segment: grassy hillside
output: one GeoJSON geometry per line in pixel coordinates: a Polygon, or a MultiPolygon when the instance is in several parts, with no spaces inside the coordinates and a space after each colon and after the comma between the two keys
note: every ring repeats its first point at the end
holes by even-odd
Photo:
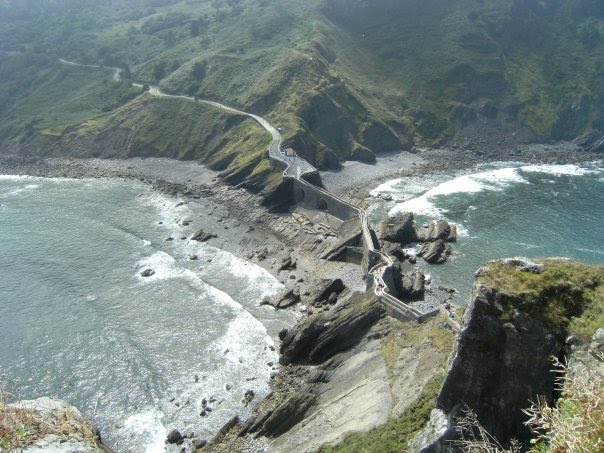
{"type": "MultiPolygon", "coordinates": [[[[604,7],[599,0],[283,0],[153,0],[105,1],[81,0],[46,2],[40,0],[0,1],[0,49],[25,52],[21,55],[0,53],[0,137],[2,150],[16,150],[24,135],[58,133],[90,119],[114,114],[137,94],[125,84],[113,86],[110,71],[60,67],[52,58],[59,56],[76,61],[122,67],[132,79],[160,85],[164,90],[212,99],[267,116],[276,125],[283,126],[285,138],[304,156],[320,167],[337,168],[341,159],[373,160],[375,153],[418,145],[452,144],[462,146],[536,140],[570,139],[594,127],[604,127],[604,7]]],[[[189,151],[191,138],[178,135],[159,154],[183,158],[199,157],[189,151]]],[[[188,121],[177,112],[169,119],[175,123],[188,121]]],[[[155,154],[158,147],[150,146],[141,154],[155,154]]]]}

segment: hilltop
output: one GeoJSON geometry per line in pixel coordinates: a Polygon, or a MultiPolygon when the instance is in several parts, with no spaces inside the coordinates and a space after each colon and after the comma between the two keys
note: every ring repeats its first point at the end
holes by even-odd
{"type": "Polygon", "coordinates": [[[0,3],[0,144],[1,153],[117,157],[156,155],[185,159],[197,159],[237,174],[237,182],[252,175],[270,174],[262,153],[263,131],[249,122],[182,101],[156,101],[130,85],[131,80],[158,85],[165,91],[215,100],[261,115],[283,130],[284,140],[318,168],[338,168],[343,159],[374,161],[376,153],[422,146],[446,146],[480,150],[510,148],[520,143],[570,140],[594,128],[604,128],[604,43],[604,7],[598,0],[305,0],[236,0],[190,1],[158,0],[46,2],[6,0],[0,3]],[[57,56],[77,62],[122,67],[122,82],[112,80],[113,70],[72,67],[59,63],[57,56]],[[237,155],[254,148],[254,156],[235,163],[237,155]],[[231,135],[229,145],[222,136],[228,131],[231,135]],[[106,141],[117,134],[122,141],[106,141]]]}

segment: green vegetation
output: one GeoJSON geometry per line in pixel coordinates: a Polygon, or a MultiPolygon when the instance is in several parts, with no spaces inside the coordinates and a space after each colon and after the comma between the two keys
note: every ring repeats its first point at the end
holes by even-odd
{"type": "Polygon", "coordinates": [[[489,263],[487,273],[479,277],[477,281],[493,288],[501,294],[504,294],[508,303],[508,310],[503,314],[504,318],[513,316],[513,310],[517,309],[540,321],[554,332],[561,336],[574,334],[584,341],[590,339],[596,329],[604,325],[604,266],[594,265],[587,265],[571,260],[550,259],[542,261],[546,270],[540,274],[519,271],[510,266],[495,262],[489,263]]]}
{"type": "Polygon", "coordinates": [[[398,416],[394,416],[385,424],[367,433],[354,433],[347,436],[344,441],[336,446],[323,446],[320,451],[324,453],[373,452],[394,452],[405,451],[408,442],[412,439],[416,432],[423,428],[430,417],[430,413],[435,406],[435,399],[444,379],[446,368],[446,360],[452,349],[455,337],[452,333],[441,326],[443,319],[439,316],[422,323],[393,321],[393,330],[383,341],[381,352],[392,377],[397,373],[397,362],[402,352],[410,349],[418,356],[425,354],[425,364],[417,366],[425,370],[415,377],[420,380],[424,375],[425,381],[418,394],[413,395],[414,401],[398,416]]]}
{"type": "Polygon", "coordinates": [[[385,424],[367,433],[357,433],[350,435],[340,444],[334,447],[330,446],[321,447],[321,453],[338,453],[377,452],[392,453],[404,451],[408,443],[419,430],[423,428],[429,419],[431,411],[435,408],[435,399],[444,379],[444,374],[439,374],[434,376],[426,383],[422,392],[417,399],[400,417],[390,420],[385,424]]]}
{"type": "MultiPolygon", "coordinates": [[[[592,127],[604,127],[604,65],[604,8],[597,0],[563,0],[552,2],[501,0],[307,0],[199,0],[73,1],[7,0],[0,3],[0,48],[14,53],[0,52],[0,151],[37,152],[34,146],[20,147],[32,137],[43,135],[44,140],[33,140],[32,145],[56,148],[51,142],[81,123],[116,111],[139,93],[126,84],[113,84],[110,71],[68,67],[57,63],[56,58],[123,68],[125,76],[144,83],[157,84],[165,91],[211,99],[263,115],[284,129],[284,137],[304,157],[321,167],[337,167],[344,157],[372,161],[376,152],[404,148],[415,144],[464,143],[467,127],[486,124],[505,136],[520,130],[524,139],[569,139],[592,127]]],[[[190,146],[180,134],[162,154],[180,158],[190,146]]],[[[184,111],[169,118],[173,124],[185,121],[184,111]]],[[[254,175],[268,175],[266,162],[254,175]]]]}
{"type": "Polygon", "coordinates": [[[395,364],[402,351],[406,349],[428,344],[434,346],[445,358],[443,361],[443,366],[452,349],[455,339],[455,335],[450,331],[442,327],[443,317],[440,315],[429,319],[423,323],[417,323],[393,321],[397,327],[385,340],[381,350],[382,355],[390,371],[395,370],[395,364]]]}
{"type": "MultiPolygon", "coordinates": [[[[533,442],[534,446],[531,451],[537,453],[578,452],[595,453],[601,451],[604,440],[604,375],[601,368],[589,367],[584,374],[567,376],[562,379],[563,388],[561,397],[553,408],[542,402],[536,403],[527,412],[530,417],[529,424],[537,435],[533,442]]],[[[592,364],[598,363],[593,360],[592,364]]],[[[604,360],[601,355],[600,360],[604,360]]]]}

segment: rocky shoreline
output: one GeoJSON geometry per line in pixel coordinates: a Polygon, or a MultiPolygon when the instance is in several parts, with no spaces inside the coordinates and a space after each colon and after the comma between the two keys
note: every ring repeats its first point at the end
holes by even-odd
{"type": "MultiPolygon", "coordinates": [[[[140,180],[157,190],[182,199],[208,198],[225,207],[225,225],[244,224],[246,232],[258,239],[244,242],[211,237],[215,232],[205,232],[204,238],[221,241],[224,248],[268,270],[286,285],[286,290],[277,298],[263,302],[282,309],[296,304],[305,316],[294,330],[290,326],[280,333],[280,372],[272,374],[271,393],[263,401],[257,402],[252,419],[245,422],[233,418],[207,446],[206,439],[186,439],[173,433],[172,441],[191,451],[203,447],[205,451],[266,451],[268,445],[262,436],[276,437],[304,420],[286,439],[270,447],[278,451],[302,447],[309,435],[316,436],[316,442],[307,448],[340,440],[349,431],[366,431],[382,424],[392,415],[390,407],[405,408],[398,402],[393,403],[384,394],[391,391],[382,385],[409,363],[399,357],[392,365],[384,359],[383,346],[400,327],[397,321],[387,318],[379,305],[362,298],[364,284],[360,274],[352,270],[355,266],[319,261],[318,256],[336,241],[323,231],[319,243],[316,232],[308,232],[308,224],[313,224],[312,213],[297,211],[296,216],[276,215],[263,206],[261,197],[223,183],[217,173],[202,167],[189,174],[183,167],[197,164],[170,161],[74,159],[0,157],[0,173],[58,178],[123,178],[140,180]],[[362,404],[367,405],[367,412],[350,416],[348,424],[331,430],[331,434],[323,433],[321,423],[362,404]],[[361,404],[358,394],[344,398],[334,407],[332,401],[352,389],[357,381],[373,384],[374,389],[361,404]],[[354,308],[360,305],[368,309],[361,312],[354,308]],[[370,367],[371,372],[360,372],[364,367],[370,367]]],[[[417,150],[405,169],[406,174],[424,174],[472,167],[479,163],[510,160],[534,163],[574,163],[601,159],[602,154],[581,152],[572,144],[532,145],[505,155],[486,155],[464,150],[417,150]]],[[[349,192],[355,186],[354,198],[362,200],[371,187],[401,174],[401,168],[379,171],[369,178],[341,181],[332,187],[339,193],[349,192]]],[[[431,373],[443,364],[448,352],[446,343],[420,353],[420,360],[431,364],[422,372],[431,373]]],[[[383,231],[394,251],[397,242],[407,241],[396,236],[400,231],[383,231]]],[[[446,320],[438,318],[427,328],[448,331],[446,320]]],[[[442,231],[432,234],[444,243],[450,236],[442,231]]],[[[417,291],[415,278],[407,281],[410,292],[417,291]]],[[[406,346],[419,353],[415,343],[406,346]]]]}

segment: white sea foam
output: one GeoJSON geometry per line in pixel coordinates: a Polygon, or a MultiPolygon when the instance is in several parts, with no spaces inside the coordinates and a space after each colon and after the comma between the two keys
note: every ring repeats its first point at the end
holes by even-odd
{"type": "Polygon", "coordinates": [[[25,175],[0,175],[0,181],[20,181],[30,179],[37,179],[36,177],[25,175]]]}
{"type": "MultiPolygon", "coordinates": [[[[265,358],[272,358],[276,362],[278,358],[276,353],[265,347],[274,346],[274,342],[268,334],[264,325],[241,307],[239,313],[234,320],[230,322],[226,334],[216,342],[216,352],[219,353],[228,350],[227,359],[231,362],[239,364],[240,359],[249,364],[250,360],[257,362],[253,357],[264,356],[268,356],[265,358]]],[[[264,364],[263,360],[258,364],[264,364]]]]}
{"type": "Polygon", "coordinates": [[[411,212],[418,214],[435,217],[440,217],[444,215],[445,211],[437,207],[433,202],[434,197],[441,196],[446,196],[459,193],[476,193],[488,190],[502,190],[512,184],[523,183],[529,182],[521,176],[516,168],[501,168],[472,174],[459,176],[455,178],[444,182],[429,190],[419,197],[398,204],[390,210],[389,215],[391,216],[401,212],[411,212]]]}
{"type": "Polygon", "coordinates": [[[35,184],[28,184],[28,185],[14,189],[6,193],[0,195],[3,198],[5,198],[17,195],[21,193],[28,192],[39,188],[39,185],[35,184]]]}
{"type": "Polygon", "coordinates": [[[556,176],[582,176],[592,174],[601,174],[603,170],[600,168],[594,168],[590,165],[589,167],[576,165],[577,164],[555,165],[547,165],[531,165],[519,167],[523,172],[530,173],[541,173],[556,176]]]}
{"type": "Polygon", "coordinates": [[[204,247],[204,254],[212,256],[212,267],[220,270],[225,279],[240,282],[239,287],[253,290],[255,297],[261,299],[266,296],[271,296],[281,291],[284,287],[276,278],[267,271],[261,267],[237,257],[231,253],[208,245],[204,247]]]}
{"type": "Polygon", "coordinates": [[[162,452],[165,451],[165,439],[167,435],[167,429],[162,425],[163,413],[157,409],[153,408],[131,415],[124,421],[124,425],[122,429],[124,435],[129,438],[136,437],[138,441],[145,445],[145,452],[150,453],[162,452]]]}
{"type": "Polygon", "coordinates": [[[145,282],[154,282],[158,280],[163,280],[183,276],[184,269],[177,267],[175,259],[167,253],[161,251],[157,251],[151,256],[144,258],[137,262],[135,267],[138,278],[145,282]],[[155,272],[151,277],[142,277],[139,273],[149,268],[155,272]]]}
{"type": "Polygon", "coordinates": [[[369,192],[369,195],[375,197],[383,193],[390,193],[390,194],[398,192],[398,190],[396,187],[402,180],[402,178],[397,178],[399,179],[390,180],[378,186],[374,189],[369,192]]]}
{"type": "Polygon", "coordinates": [[[457,232],[457,236],[460,237],[469,237],[470,235],[469,231],[465,226],[460,223],[458,223],[456,224],[457,232]]]}

